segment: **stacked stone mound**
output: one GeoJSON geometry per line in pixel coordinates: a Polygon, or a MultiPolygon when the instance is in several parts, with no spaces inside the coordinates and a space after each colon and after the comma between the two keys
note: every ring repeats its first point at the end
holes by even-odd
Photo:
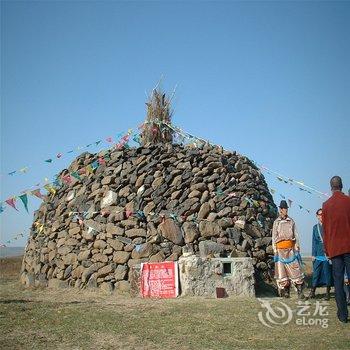
{"type": "MultiPolygon", "coordinates": [[[[252,257],[256,270],[265,273],[272,265],[271,227],[276,214],[276,208],[263,176],[248,158],[207,145],[197,148],[166,144],[158,144],[137,148],[131,148],[111,151],[108,160],[93,172],[78,179],[71,177],[72,183],[63,183],[54,196],[47,196],[34,217],[34,223],[44,224],[44,230],[39,234],[37,225],[33,224],[23,261],[21,279],[26,285],[49,286],[101,287],[106,290],[128,291],[130,285],[129,280],[131,266],[147,261],[156,262],[167,260],[177,260],[185,250],[207,256],[221,256],[252,257]]],[[[60,176],[75,172],[97,160],[102,155],[83,153],[60,176]]]]}

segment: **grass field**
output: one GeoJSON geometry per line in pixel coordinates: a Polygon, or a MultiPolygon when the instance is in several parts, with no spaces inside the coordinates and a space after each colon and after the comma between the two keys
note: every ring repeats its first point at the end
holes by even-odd
{"type": "MultiPolygon", "coordinates": [[[[297,300],[294,294],[286,303],[293,311],[293,319],[286,325],[278,324],[269,329],[258,320],[258,313],[264,311],[258,299],[228,298],[224,299],[180,298],[169,300],[147,300],[114,295],[105,295],[100,292],[69,290],[26,290],[18,283],[18,272],[20,268],[20,258],[1,259],[0,298],[0,349],[188,349],[350,349],[350,324],[341,324],[336,318],[335,300],[331,299],[327,310],[330,315],[324,316],[328,321],[328,328],[323,328],[319,325],[296,325],[297,300]]],[[[316,304],[314,300],[311,307],[314,312],[316,304]]],[[[274,298],[276,306],[280,299],[274,298]]]]}

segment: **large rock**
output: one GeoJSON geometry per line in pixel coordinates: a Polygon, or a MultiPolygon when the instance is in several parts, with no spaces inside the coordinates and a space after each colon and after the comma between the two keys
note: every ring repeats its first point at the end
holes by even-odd
{"type": "Polygon", "coordinates": [[[165,219],[159,226],[160,231],[163,237],[167,239],[175,244],[179,245],[183,244],[183,238],[182,234],[181,229],[174,221],[173,219],[165,219]]]}
{"type": "Polygon", "coordinates": [[[219,236],[221,229],[219,225],[213,222],[211,222],[203,220],[203,221],[200,222],[199,226],[199,230],[202,236],[206,238],[208,237],[219,236]]]}

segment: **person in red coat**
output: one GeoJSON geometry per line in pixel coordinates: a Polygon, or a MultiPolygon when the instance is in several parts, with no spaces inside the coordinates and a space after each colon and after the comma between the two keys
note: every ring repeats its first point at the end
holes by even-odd
{"type": "Polygon", "coordinates": [[[344,271],[350,276],[350,198],[342,193],[342,179],[338,176],[333,176],[330,182],[332,193],[332,197],[323,203],[322,212],[324,235],[324,246],[326,256],[331,259],[335,290],[335,294],[338,311],[337,311],[338,320],[346,324],[348,321],[348,311],[345,293],[343,288],[344,280],[344,271]]]}

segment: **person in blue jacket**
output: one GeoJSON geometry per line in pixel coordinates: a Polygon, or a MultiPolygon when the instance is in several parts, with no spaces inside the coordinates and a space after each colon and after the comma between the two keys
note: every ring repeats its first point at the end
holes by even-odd
{"type": "Polygon", "coordinates": [[[332,267],[329,260],[326,256],[324,250],[323,238],[322,215],[322,209],[318,209],[316,213],[319,222],[313,227],[312,242],[312,256],[313,264],[312,287],[309,296],[310,299],[315,298],[315,292],[317,287],[327,287],[326,291],[326,295],[325,299],[328,300],[330,299],[330,292],[331,288],[334,284],[332,274],[332,267]]]}

